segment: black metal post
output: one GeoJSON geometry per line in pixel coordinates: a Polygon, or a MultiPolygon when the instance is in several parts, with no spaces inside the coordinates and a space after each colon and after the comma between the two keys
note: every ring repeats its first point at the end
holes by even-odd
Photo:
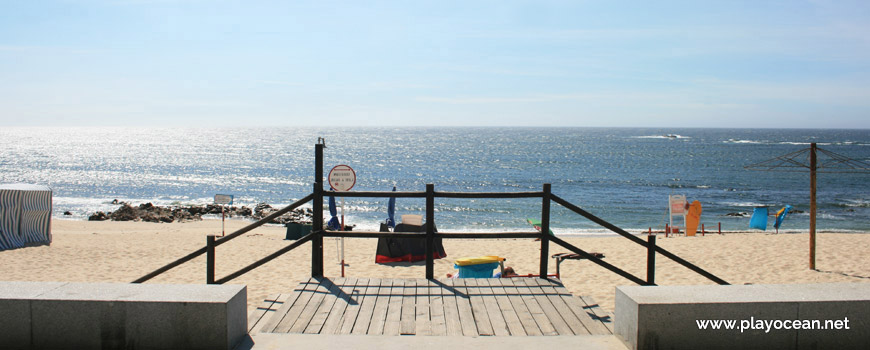
{"type": "Polygon", "coordinates": [[[656,239],[656,235],[648,235],[648,240],[647,245],[648,249],[647,254],[647,282],[651,285],[655,285],[655,257],[656,239]]]}
{"type": "Polygon", "coordinates": [[[215,284],[215,235],[208,235],[207,237],[206,252],[207,256],[206,267],[206,284],[215,284]]]}
{"type": "Polygon", "coordinates": [[[312,231],[312,262],[311,266],[312,270],[311,277],[323,277],[323,265],[323,151],[324,145],[319,143],[315,145],[315,176],[313,206],[312,231]]]}
{"type": "Polygon", "coordinates": [[[541,225],[541,240],[540,271],[539,273],[541,278],[547,278],[549,253],[549,242],[550,238],[549,234],[550,226],[550,204],[551,184],[543,184],[543,191],[541,225]]]}
{"type": "Polygon", "coordinates": [[[425,244],[426,266],[426,279],[434,279],[434,238],[435,234],[434,211],[434,184],[426,184],[426,235],[425,244]]]}

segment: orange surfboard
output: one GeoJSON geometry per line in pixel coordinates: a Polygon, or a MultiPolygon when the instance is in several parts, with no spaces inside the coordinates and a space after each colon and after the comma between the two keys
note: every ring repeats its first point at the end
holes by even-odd
{"type": "Polygon", "coordinates": [[[694,236],[697,231],[700,221],[700,217],[702,212],[702,207],[700,201],[694,200],[690,205],[686,217],[686,236],[694,236]]]}

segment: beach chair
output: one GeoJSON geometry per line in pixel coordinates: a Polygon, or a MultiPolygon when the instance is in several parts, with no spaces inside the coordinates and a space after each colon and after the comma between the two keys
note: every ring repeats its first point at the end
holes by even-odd
{"type": "MultiPolygon", "coordinates": [[[[556,278],[560,278],[560,267],[561,263],[565,260],[576,260],[587,259],[587,258],[575,253],[559,253],[551,256],[556,260],[556,275],[555,273],[556,278]]],[[[601,259],[605,258],[605,255],[603,253],[593,252],[588,253],[594,257],[594,258],[601,259]]]]}

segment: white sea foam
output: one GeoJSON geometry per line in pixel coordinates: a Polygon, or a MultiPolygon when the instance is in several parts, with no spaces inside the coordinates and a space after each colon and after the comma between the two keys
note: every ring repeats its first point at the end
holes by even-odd
{"type": "Polygon", "coordinates": [[[655,135],[639,136],[635,136],[631,138],[650,139],[687,139],[692,137],[675,134],[668,134],[666,135],[655,135]]]}
{"type": "Polygon", "coordinates": [[[725,143],[744,144],[758,144],[767,143],[767,141],[763,141],[745,140],[741,140],[729,139],[721,142],[725,143]]]}
{"type": "Polygon", "coordinates": [[[774,206],[770,204],[771,203],[765,204],[754,202],[723,202],[720,204],[724,206],[741,207],[751,207],[770,206],[774,206]]]}

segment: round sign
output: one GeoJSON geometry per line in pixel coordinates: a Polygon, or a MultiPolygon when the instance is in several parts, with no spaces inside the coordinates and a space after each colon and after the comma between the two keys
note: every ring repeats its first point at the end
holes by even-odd
{"type": "Polygon", "coordinates": [[[329,185],[336,191],[348,191],[355,185],[356,177],[354,170],[350,167],[346,165],[337,165],[329,172],[328,179],[329,185]]]}

